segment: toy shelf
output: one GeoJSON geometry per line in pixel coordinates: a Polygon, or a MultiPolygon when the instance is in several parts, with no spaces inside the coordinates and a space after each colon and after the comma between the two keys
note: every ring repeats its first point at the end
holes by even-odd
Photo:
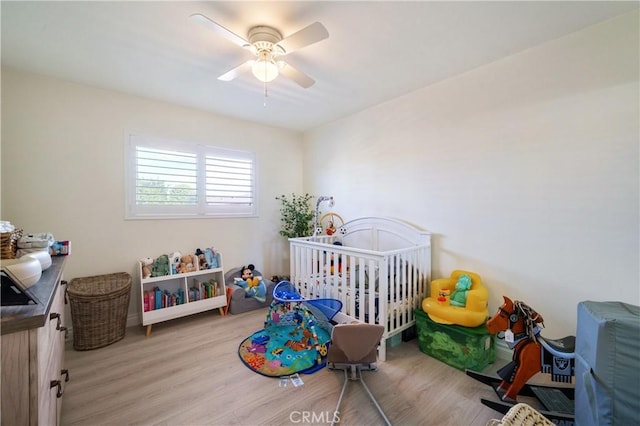
{"type": "Polygon", "coordinates": [[[221,256],[219,262],[219,267],[209,269],[197,270],[192,272],[172,274],[164,276],[143,278],[142,271],[142,263],[138,261],[138,274],[140,285],[140,308],[142,325],[146,327],[146,335],[150,336],[153,324],[178,318],[218,308],[221,315],[225,315],[224,308],[227,304],[227,300],[224,279],[224,274],[221,256]],[[158,297],[163,298],[164,302],[158,302],[158,297]]]}

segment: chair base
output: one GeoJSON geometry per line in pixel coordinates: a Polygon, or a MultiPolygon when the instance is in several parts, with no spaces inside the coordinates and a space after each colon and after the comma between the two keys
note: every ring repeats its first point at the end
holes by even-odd
{"type": "Polygon", "coordinates": [[[384,420],[386,425],[391,426],[391,423],[364,381],[361,373],[363,370],[372,371],[377,370],[377,365],[373,363],[355,365],[353,364],[327,363],[328,369],[343,370],[345,376],[343,385],[336,408],[334,412],[334,418],[332,422],[332,426],[336,425],[336,421],[341,422],[339,414],[342,401],[349,382],[351,380],[360,382],[367,393],[370,399],[374,404],[381,416],[384,420]]]}
{"type": "Polygon", "coordinates": [[[357,378],[354,374],[356,370],[365,371],[376,371],[378,368],[376,363],[357,364],[357,365],[350,364],[344,363],[328,362],[327,367],[332,370],[345,370],[343,371],[351,370],[351,380],[357,380],[357,378]]]}

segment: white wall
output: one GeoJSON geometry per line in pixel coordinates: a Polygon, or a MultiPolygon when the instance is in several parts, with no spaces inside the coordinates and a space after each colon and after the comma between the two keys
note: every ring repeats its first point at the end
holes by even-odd
{"type": "MultiPolygon", "coordinates": [[[[267,275],[288,273],[288,242],[277,233],[280,228],[279,204],[274,196],[293,192],[300,193],[302,187],[301,134],[222,117],[186,108],[12,70],[2,69],[2,174],[1,217],[29,232],[52,232],[56,238],[72,241],[72,253],[67,264],[66,278],[124,271],[137,275],[135,264],[138,258],[176,251],[191,252],[198,247],[214,246],[222,252],[226,269],[252,262],[267,275]],[[258,166],[259,218],[178,220],[124,220],[124,142],[127,131],[256,151],[258,166]],[[274,173],[273,164],[286,164],[274,173]]],[[[130,309],[131,317],[139,311],[139,292],[134,288],[130,309]]]]}
{"type": "Polygon", "coordinates": [[[639,192],[638,13],[635,12],[458,76],[305,133],[304,168],[305,191],[336,196],[336,205],[333,209],[347,220],[361,216],[378,215],[403,218],[435,233],[433,252],[434,277],[445,276],[458,267],[480,273],[490,290],[490,308],[493,313],[504,295],[526,302],[544,315],[547,338],[575,334],[577,302],[584,300],[619,300],[639,305],[639,192]]]}
{"type": "MultiPolygon", "coordinates": [[[[131,96],[11,70],[2,69],[1,217],[31,232],[49,231],[73,242],[66,278],[120,271],[135,273],[134,264],[139,257],[215,244],[224,254],[227,267],[252,261],[270,275],[288,270],[288,246],[279,234],[279,206],[274,198],[278,194],[304,191],[337,196],[334,210],[348,219],[372,214],[403,218],[435,232],[434,277],[448,275],[453,268],[465,268],[481,273],[491,291],[490,309],[496,308],[502,294],[527,302],[544,314],[549,338],[575,332],[575,305],[582,300],[621,300],[639,305],[639,202],[638,13],[633,13],[415,92],[306,133],[301,148],[299,134],[131,96]],[[123,143],[126,130],[255,150],[259,161],[260,218],[150,221],[124,221],[123,143]],[[269,164],[287,164],[274,173],[269,164]]],[[[137,313],[138,294],[134,291],[130,313],[137,313]]]]}

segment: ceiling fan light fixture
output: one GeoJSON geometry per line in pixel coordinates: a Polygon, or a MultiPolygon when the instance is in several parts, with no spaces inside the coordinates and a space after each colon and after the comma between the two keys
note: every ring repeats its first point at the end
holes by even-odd
{"type": "Polygon", "coordinates": [[[251,68],[254,76],[264,84],[266,98],[266,83],[273,81],[280,74],[304,88],[310,88],[316,81],[278,58],[287,55],[297,50],[325,39],[329,37],[329,33],[321,23],[315,22],[284,38],[278,30],[269,26],[261,25],[250,28],[246,39],[236,34],[202,14],[197,13],[190,16],[192,19],[204,25],[214,32],[241,47],[247,49],[255,56],[255,60],[249,60],[218,77],[221,81],[230,81],[234,79],[241,73],[251,68]]]}
{"type": "Polygon", "coordinates": [[[252,72],[255,77],[259,80],[266,83],[273,81],[277,77],[279,73],[279,68],[274,61],[264,58],[260,58],[253,63],[252,68],[252,72]]]}

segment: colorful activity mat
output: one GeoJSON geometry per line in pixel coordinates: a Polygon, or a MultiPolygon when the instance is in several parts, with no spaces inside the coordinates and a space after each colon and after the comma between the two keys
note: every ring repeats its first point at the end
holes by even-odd
{"type": "Polygon", "coordinates": [[[331,336],[331,327],[330,320],[342,307],[340,301],[333,299],[318,299],[307,301],[296,295],[288,282],[281,282],[274,289],[274,299],[268,311],[264,329],[260,330],[243,340],[238,349],[239,357],[247,367],[259,374],[272,377],[288,376],[297,373],[313,373],[326,365],[326,358],[331,336]],[[283,289],[292,290],[285,293],[283,289]]]}

